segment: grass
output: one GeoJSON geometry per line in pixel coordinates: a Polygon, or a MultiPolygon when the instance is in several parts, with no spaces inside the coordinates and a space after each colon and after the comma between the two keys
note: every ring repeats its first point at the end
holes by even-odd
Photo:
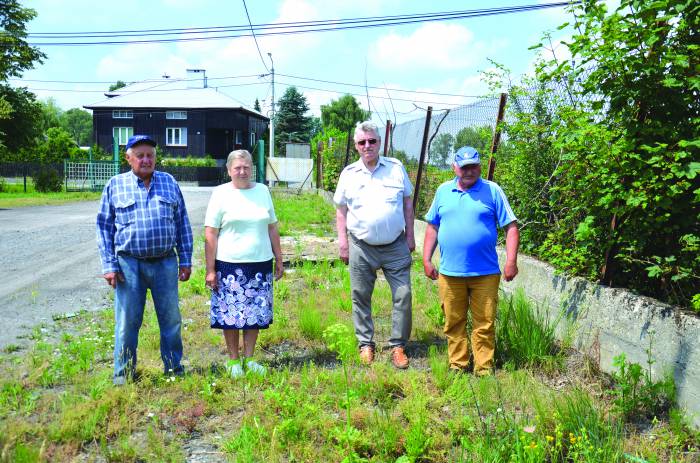
{"type": "Polygon", "coordinates": [[[0,209],[7,209],[32,206],[57,205],[77,201],[85,201],[96,200],[100,198],[102,192],[70,192],[40,193],[35,190],[32,182],[28,181],[26,194],[22,183],[4,183],[0,195],[0,209]]]}
{"type": "MultiPolygon", "coordinates": [[[[414,331],[410,345],[411,368],[402,372],[391,367],[389,352],[380,350],[390,336],[391,309],[389,285],[380,277],[373,299],[379,359],[368,368],[359,363],[352,333],[347,267],[336,262],[302,263],[275,285],[275,320],[270,329],[261,332],[256,356],[269,366],[268,376],[233,380],[224,374],[225,352],[222,334],[209,328],[207,298],[202,279],[202,241],[198,239],[194,277],[181,287],[184,343],[188,374],[179,379],[162,376],[157,321],[149,303],[139,341],[139,381],[119,388],[111,386],[113,316],[110,311],[87,313],[56,322],[71,327],[72,334],[50,343],[38,331],[33,348],[0,354],[0,461],[185,461],[194,450],[211,457],[211,461],[264,462],[350,461],[387,462],[552,462],[697,461],[699,441],[676,410],[638,426],[628,424],[614,406],[608,378],[567,371],[567,359],[548,334],[553,328],[542,323],[542,310],[519,296],[502,299],[499,316],[508,333],[499,330],[498,349],[523,359],[515,363],[504,355],[494,377],[480,378],[449,373],[444,339],[436,312],[437,287],[423,276],[417,261],[413,273],[414,303],[414,331]],[[523,339],[536,340],[537,347],[523,352],[523,339]]],[[[275,196],[277,211],[298,210],[320,197],[275,196]]],[[[290,233],[301,234],[305,228],[287,214],[290,233]]]]}

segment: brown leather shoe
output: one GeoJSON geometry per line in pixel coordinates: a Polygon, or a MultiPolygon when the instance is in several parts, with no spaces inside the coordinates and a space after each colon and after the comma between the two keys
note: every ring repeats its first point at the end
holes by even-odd
{"type": "Polygon", "coordinates": [[[404,348],[399,346],[392,349],[392,363],[396,368],[400,369],[404,369],[408,368],[409,364],[409,360],[405,353],[404,348]]]}
{"type": "Polygon", "coordinates": [[[359,355],[362,362],[363,363],[368,365],[372,363],[374,359],[374,349],[373,347],[369,345],[365,345],[360,348],[360,353],[359,355]]]}

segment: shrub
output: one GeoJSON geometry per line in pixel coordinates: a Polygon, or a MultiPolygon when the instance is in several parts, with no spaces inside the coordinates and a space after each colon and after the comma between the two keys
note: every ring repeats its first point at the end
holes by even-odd
{"type": "Polygon", "coordinates": [[[43,193],[50,192],[61,192],[63,185],[63,180],[56,169],[44,167],[33,177],[36,191],[43,193]]]}
{"type": "Polygon", "coordinates": [[[207,155],[206,157],[202,158],[198,157],[188,156],[184,158],[160,158],[159,162],[162,166],[185,167],[216,167],[217,165],[216,161],[211,156],[207,155]]]}

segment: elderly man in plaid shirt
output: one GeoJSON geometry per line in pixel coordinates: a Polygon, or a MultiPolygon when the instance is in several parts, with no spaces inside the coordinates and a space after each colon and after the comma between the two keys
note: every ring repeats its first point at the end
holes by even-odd
{"type": "Polygon", "coordinates": [[[154,171],[156,160],[155,149],[156,143],[150,136],[136,134],[127,141],[126,159],[132,171],[112,177],[104,188],[97,216],[97,237],[104,277],[108,284],[115,288],[115,318],[114,385],[122,385],[135,374],[138,335],[142,322],[147,288],[151,291],[160,330],[160,347],[165,373],[180,375],[184,372],[181,362],[182,357],[181,318],[178,301],[178,281],[188,281],[191,271],[193,242],[192,233],[182,193],[174,178],[170,174],[154,171]]]}

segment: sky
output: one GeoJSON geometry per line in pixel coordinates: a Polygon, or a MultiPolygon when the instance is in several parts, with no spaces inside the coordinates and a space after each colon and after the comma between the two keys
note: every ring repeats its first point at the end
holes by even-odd
{"type": "MultiPolygon", "coordinates": [[[[347,93],[353,94],[365,110],[369,108],[375,121],[395,120],[399,122],[420,117],[424,107],[446,108],[469,103],[490,93],[481,73],[493,68],[492,60],[507,67],[515,78],[532,71],[537,53],[528,47],[540,42],[544,32],[551,32],[555,45],[572,33],[566,29],[558,31],[557,26],[571,19],[564,7],[514,14],[363,29],[288,35],[257,36],[257,45],[251,36],[194,42],[79,46],[40,46],[47,56],[44,62],[10,83],[29,88],[41,99],[53,98],[64,110],[101,101],[110,84],[119,80],[130,82],[163,77],[185,78],[187,68],[205,69],[209,85],[251,108],[256,98],[261,102],[263,114],[270,115],[272,96],[269,52],[275,65],[275,101],[293,84],[306,96],[312,115],[320,116],[320,107],[347,93]],[[339,82],[344,84],[323,83],[316,80],[339,82]]],[[[39,15],[28,24],[28,33],[133,30],[248,25],[243,0],[122,0],[108,4],[91,0],[25,0],[22,5],[35,9],[39,15]]],[[[553,3],[549,0],[454,1],[378,0],[361,2],[345,0],[245,0],[252,24],[440,12],[553,3]]],[[[29,42],[44,42],[48,40],[29,37],[29,42]]]]}

